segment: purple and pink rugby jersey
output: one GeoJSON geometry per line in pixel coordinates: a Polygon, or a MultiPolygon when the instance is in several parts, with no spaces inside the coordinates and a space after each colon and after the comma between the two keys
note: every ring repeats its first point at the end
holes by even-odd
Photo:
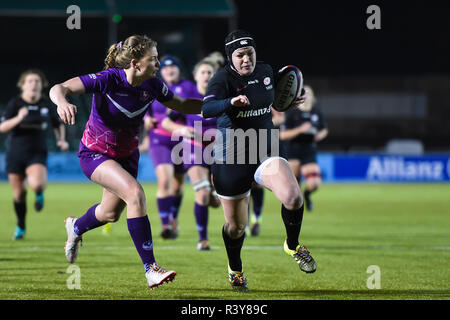
{"type": "MultiPolygon", "coordinates": [[[[134,87],[129,84],[123,69],[111,68],[94,74],[83,75],[79,77],[84,85],[86,93],[93,93],[92,110],[80,143],[80,148],[78,153],[83,171],[89,178],[97,166],[102,162],[108,159],[120,159],[124,163],[128,157],[134,163],[139,157],[138,149],[140,130],[143,118],[151,104],[156,100],[162,102],[172,100],[173,94],[160,78],[152,78],[145,81],[139,86],[134,87]]],[[[137,164],[134,172],[130,173],[137,176],[137,164]]]]}

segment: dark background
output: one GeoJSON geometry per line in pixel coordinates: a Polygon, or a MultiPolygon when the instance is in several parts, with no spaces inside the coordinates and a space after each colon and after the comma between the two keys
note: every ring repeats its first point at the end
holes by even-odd
{"type": "MultiPolygon", "coordinates": [[[[191,78],[190,70],[196,62],[212,51],[223,51],[224,38],[234,25],[252,32],[257,44],[257,58],[271,64],[275,71],[286,64],[296,64],[302,71],[306,81],[313,87],[328,121],[330,136],[320,144],[321,150],[340,151],[382,151],[390,139],[417,139],[428,152],[450,151],[450,131],[447,127],[450,111],[450,101],[448,94],[450,87],[450,42],[448,38],[450,24],[445,5],[432,1],[299,1],[234,1],[235,19],[212,17],[149,17],[125,16],[117,26],[117,39],[122,40],[134,33],[144,33],[157,40],[160,56],[171,54],[178,56],[184,67],[183,73],[186,78],[191,78]],[[395,113],[396,104],[380,106],[394,110],[390,116],[368,116],[374,113],[370,101],[361,104],[361,110],[368,110],[366,116],[346,112],[346,103],[335,105],[325,103],[329,97],[344,96],[351,103],[353,95],[380,94],[404,95],[419,96],[426,100],[423,112],[395,113]],[[367,6],[377,4],[381,10],[381,30],[369,30],[366,26],[367,6]]],[[[37,66],[46,73],[51,85],[75,76],[101,70],[108,45],[108,17],[83,17],[82,10],[81,30],[67,30],[66,25],[67,14],[60,17],[6,16],[0,14],[1,51],[0,58],[3,74],[0,78],[0,110],[17,91],[16,84],[21,71],[37,66]]],[[[90,110],[89,96],[73,98],[80,110],[77,126],[68,128],[71,149],[75,151],[90,110]]],[[[4,134],[0,142],[3,150],[4,134]]]]}

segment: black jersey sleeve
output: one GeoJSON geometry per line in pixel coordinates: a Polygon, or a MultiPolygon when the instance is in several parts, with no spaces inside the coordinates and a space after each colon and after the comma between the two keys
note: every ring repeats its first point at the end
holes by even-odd
{"type": "Polygon", "coordinates": [[[176,111],[172,110],[171,110],[166,117],[175,122],[176,121],[180,119],[182,119],[186,117],[182,114],[176,111]]]}
{"type": "Polygon", "coordinates": [[[210,81],[203,101],[202,107],[202,111],[203,117],[208,118],[216,117],[227,110],[231,105],[231,101],[232,97],[229,97],[228,86],[226,72],[223,68],[220,71],[216,73],[210,81]]]}
{"type": "Polygon", "coordinates": [[[326,119],[325,118],[322,112],[319,108],[316,108],[316,111],[319,119],[318,126],[318,130],[326,129],[327,127],[326,119]]]}
{"type": "Polygon", "coordinates": [[[14,117],[18,114],[18,110],[21,108],[18,108],[15,97],[14,98],[10,100],[6,106],[4,111],[1,117],[1,120],[2,122],[6,120],[10,119],[14,117]]]}
{"type": "Polygon", "coordinates": [[[296,125],[294,121],[294,111],[296,111],[292,109],[285,111],[285,121],[282,126],[283,130],[287,129],[291,129],[295,127],[296,125]]]}

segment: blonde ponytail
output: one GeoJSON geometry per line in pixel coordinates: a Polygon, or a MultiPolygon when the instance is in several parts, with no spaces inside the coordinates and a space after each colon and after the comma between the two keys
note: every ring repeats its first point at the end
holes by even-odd
{"type": "Polygon", "coordinates": [[[142,58],[152,47],[157,47],[157,42],[149,38],[145,35],[132,35],[122,42],[122,41],[117,44],[111,45],[108,51],[107,57],[105,59],[105,69],[112,68],[119,68],[126,69],[130,67],[131,60],[134,59],[138,60],[142,58]]]}

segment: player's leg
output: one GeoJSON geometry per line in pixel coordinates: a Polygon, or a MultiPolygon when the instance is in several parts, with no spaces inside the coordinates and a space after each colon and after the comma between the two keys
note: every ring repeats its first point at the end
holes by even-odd
{"type": "Polygon", "coordinates": [[[210,194],[211,187],[209,179],[209,169],[204,167],[197,165],[189,167],[187,173],[192,184],[195,192],[194,215],[199,236],[199,240],[197,248],[199,250],[210,250],[208,236],[208,222],[210,194]]]}
{"type": "Polygon", "coordinates": [[[303,202],[299,186],[295,176],[291,168],[285,159],[278,157],[274,157],[266,160],[259,166],[255,174],[255,181],[272,191],[278,200],[282,203],[281,214],[285,227],[287,237],[285,243],[285,251],[296,259],[299,264],[302,271],[309,272],[314,272],[316,268],[316,264],[305,247],[300,245],[298,241],[301,229],[303,217],[303,202]]]}
{"type": "Polygon", "coordinates": [[[222,235],[224,242],[228,259],[228,268],[229,280],[233,289],[244,292],[248,291],[248,286],[246,278],[244,276],[241,255],[241,251],[245,237],[245,230],[248,223],[248,206],[253,176],[256,166],[233,164],[222,164],[214,163],[211,167],[212,178],[224,213],[225,223],[222,229],[222,235]]]}
{"type": "Polygon", "coordinates": [[[299,184],[301,180],[301,163],[299,159],[289,159],[288,162],[298,182],[299,184]]]}
{"type": "Polygon", "coordinates": [[[30,187],[35,193],[35,200],[34,207],[37,212],[41,211],[44,205],[44,191],[46,187],[47,183],[48,172],[47,168],[44,164],[40,163],[33,163],[27,167],[25,171],[26,173],[28,183],[30,187]]]}
{"type": "Polygon", "coordinates": [[[23,239],[25,235],[26,231],[26,214],[27,210],[26,203],[26,192],[25,175],[17,173],[8,173],[8,179],[12,189],[13,194],[13,198],[14,210],[16,215],[17,221],[17,225],[12,239],[16,240],[23,239]]]}
{"type": "MultiPolygon", "coordinates": [[[[123,201],[127,207],[127,224],[129,232],[144,266],[149,287],[153,288],[173,280],[176,274],[174,271],[169,271],[157,265],[154,257],[152,236],[150,223],[146,211],[146,197],[143,189],[136,179],[137,172],[133,175],[117,162],[113,160],[107,160],[98,166],[91,176],[91,180],[99,184],[112,194],[123,201]]],[[[99,212],[104,214],[104,217],[100,214],[105,220],[111,213],[107,208],[103,209],[100,205],[99,212]]],[[[119,219],[121,209],[109,216],[113,220],[119,219]]],[[[120,204],[119,208],[123,208],[123,204],[120,204]]]]}
{"type": "Polygon", "coordinates": [[[251,225],[250,226],[250,231],[252,236],[257,236],[260,232],[260,227],[262,219],[261,213],[262,213],[264,198],[264,188],[260,185],[255,183],[252,185],[251,192],[252,203],[253,209],[253,213],[250,218],[251,225]]]}
{"type": "Polygon", "coordinates": [[[233,288],[239,291],[248,291],[248,285],[243,273],[243,267],[241,257],[241,251],[245,237],[245,229],[248,223],[248,213],[249,193],[248,191],[246,195],[230,198],[226,198],[219,195],[220,200],[224,211],[225,223],[222,230],[222,234],[228,258],[228,264],[229,280],[233,288]]]}
{"type": "Polygon", "coordinates": [[[157,166],[155,170],[157,178],[157,205],[162,227],[161,236],[166,239],[170,238],[171,236],[170,214],[174,199],[173,194],[173,186],[172,186],[174,178],[174,165],[167,163],[162,163],[157,166]]]}
{"type": "Polygon", "coordinates": [[[177,238],[178,234],[178,216],[182,201],[183,197],[183,186],[185,179],[185,173],[183,165],[177,165],[173,168],[175,168],[175,172],[172,187],[173,185],[173,201],[170,212],[170,219],[172,232],[171,237],[173,239],[177,238]]]}
{"type": "Polygon", "coordinates": [[[302,174],[305,178],[305,185],[304,189],[305,203],[306,208],[309,212],[313,210],[313,203],[310,197],[312,193],[316,191],[319,187],[322,181],[320,168],[318,164],[314,162],[310,162],[303,165],[301,169],[302,174]]]}

